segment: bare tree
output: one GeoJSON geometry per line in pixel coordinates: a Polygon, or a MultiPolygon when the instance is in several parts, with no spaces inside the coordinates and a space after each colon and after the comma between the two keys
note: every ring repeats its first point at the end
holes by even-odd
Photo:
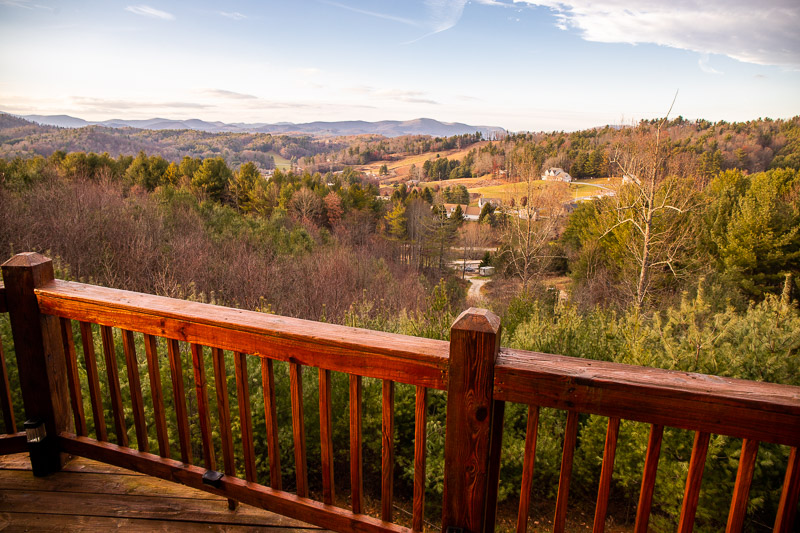
{"type": "Polygon", "coordinates": [[[472,258],[476,251],[481,250],[487,246],[490,241],[490,235],[491,229],[488,223],[467,222],[459,228],[457,237],[459,245],[463,250],[462,279],[465,277],[466,267],[466,262],[468,258],[472,258]]]}
{"type": "Polygon", "coordinates": [[[292,195],[290,206],[291,212],[300,220],[305,223],[316,223],[322,211],[323,206],[322,201],[316,194],[306,187],[303,187],[292,195]]]}

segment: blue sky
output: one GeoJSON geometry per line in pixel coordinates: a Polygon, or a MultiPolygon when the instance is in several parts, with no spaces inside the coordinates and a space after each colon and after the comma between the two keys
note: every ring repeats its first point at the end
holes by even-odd
{"type": "Polygon", "coordinates": [[[116,118],[197,118],[230,122],[302,122],[316,120],[405,120],[422,117],[523,130],[571,130],[664,115],[678,90],[673,116],[738,121],[761,117],[786,118],[800,114],[800,4],[797,0],[671,0],[416,0],[316,0],[215,2],[0,0],[0,110],[18,114],[67,114],[93,120],[116,118]]]}

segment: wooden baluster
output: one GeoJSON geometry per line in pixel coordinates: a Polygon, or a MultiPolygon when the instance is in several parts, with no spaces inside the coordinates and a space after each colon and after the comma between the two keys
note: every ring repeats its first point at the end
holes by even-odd
{"type": "Polygon", "coordinates": [[[265,358],[261,358],[262,378],[262,390],[264,402],[266,431],[267,435],[270,470],[270,486],[276,490],[282,490],[282,484],[279,447],[278,443],[277,412],[276,406],[273,364],[271,359],[265,358]]]}
{"type": "Polygon", "coordinates": [[[290,385],[293,427],[294,450],[296,471],[296,475],[297,495],[301,497],[308,497],[306,454],[305,432],[304,421],[302,377],[302,367],[299,363],[290,362],[290,385]]]}
{"type": "Polygon", "coordinates": [[[363,487],[362,471],[363,467],[362,456],[362,377],[355,375],[349,375],[350,445],[350,461],[351,495],[352,509],[354,513],[362,513],[363,487]]]}
{"type": "Polygon", "coordinates": [[[423,530],[426,475],[426,432],[427,410],[427,388],[417,385],[415,400],[415,426],[414,449],[414,470],[412,530],[421,532],[423,530]]]}
{"type": "Polygon", "coordinates": [[[203,355],[203,346],[191,343],[191,351],[195,382],[195,388],[198,406],[198,415],[200,423],[201,437],[205,467],[207,470],[216,470],[216,463],[213,445],[211,429],[210,412],[206,381],[205,369],[203,355]]]}
{"type": "MultiPolygon", "coordinates": [[[[71,405],[75,427],[76,434],[80,436],[87,436],[85,417],[81,393],[79,375],[71,321],[67,319],[61,318],[60,322],[61,334],[67,366],[67,380],[69,387],[71,405]]],[[[3,359],[2,364],[3,376],[7,384],[7,376],[5,372],[5,362],[3,359]]],[[[0,343],[0,358],[2,358],[2,346],[0,343]]],[[[13,413],[12,415],[12,425],[13,423],[13,413]]]]}
{"type": "Polygon", "coordinates": [[[577,440],[578,418],[578,413],[574,411],[568,411],[562,454],[562,458],[554,522],[554,533],[562,533],[565,529],[569,489],[573,464],[574,452],[577,440]]]}
{"type": "Polygon", "coordinates": [[[791,449],[788,463],[774,529],[775,533],[788,533],[792,530],[800,496],[800,455],[796,446],[791,449]]]}
{"type": "Polygon", "coordinates": [[[237,394],[241,426],[242,430],[242,439],[245,471],[246,481],[256,482],[256,468],[252,422],[247,365],[247,355],[239,352],[234,352],[234,359],[235,372],[237,387],[237,394]]]}
{"type": "Polygon", "coordinates": [[[502,440],[505,409],[505,401],[493,400],[490,429],[490,446],[489,461],[487,473],[487,488],[486,497],[487,505],[484,523],[484,533],[494,533],[494,529],[496,524],[497,504],[499,492],[499,481],[501,465],[502,440]]]}
{"type": "Polygon", "coordinates": [[[133,332],[128,330],[122,330],[123,342],[123,349],[126,361],[128,379],[135,427],[137,438],[137,446],[140,452],[149,452],[149,442],[144,414],[144,407],[139,376],[138,363],[138,358],[136,352],[133,332]]]}
{"type": "Polygon", "coordinates": [[[535,455],[538,432],[539,406],[529,406],[528,413],[526,435],[520,498],[517,520],[516,532],[521,533],[526,533],[529,512],[530,496],[535,463],[535,455]]]}
{"type": "Polygon", "coordinates": [[[0,338],[0,373],[3,373],[0,377],[0,404],[2,408],[6,434],[12,434],[17,433],[16,423],[13,411],[13,402],[11,396],[11,389],[8,376],[7,368],[3,351],[2,341],[0,338]]]}
{"type": "MultiPolygon", "coordinates": [[[[234,450],[231,427],[230,412],[227,385],[227,374],[225,366],[224,354],[223,350],[216,348],[212,348],[212,361],[214,372],[217,402],[219,415],[219,427],[222,444],[224,471],[225,475],[236,476],[234,450]]],[[[228,499],[228,508],[232,510],[236,509],[238,502],[233,499],[228,499]]]]}
{"type": "Polygon", "coordinates": [[[394,446],[393,440],[394,432],[394,395],[395,391],[394,382],[390,380],[383,380],[382,389],[382,462],[381,505],[381,519],[388,522],[392,521],[393,509],[394,446]]]}
{"type": "Polygon", "coordinates": [[[704,467],[711,434],[703,432],[696,432],[693,447],[685,489],[678,529],[679,533],[691,533],[693,529],[704,467]]]}
{"type": "Polygon", "coordinates": [[[192,458],[189,425],[186,404],[186,398],[183,374],[183,367],[180,352],[180,346],[177,340],[169,339],[167,344],[169,361],[175,408],[181,457],[181,461],[188,464],[192,464],[192,458]]]}
{"type": "Polygon", "coordinates": [[[145,350],[148,367],[148,372],[155,419],[157,438],[160,456],[166,458],[170,458],[169,442],[166,421],[166,417],[157,350],[157,342],[155,337],[151,335],[145,334],[144,339],[145,350]]]}
{"type": "Polygon", "coordinates": [[[726,530],[727,533],[740,533],[743,529],[750,487],[753,475],[759,443],[757,440],[747,439],[743,439],[736,480],[726,530]]]}
{"type": "Polygon", "coordinates": [[[92,329],[92,324],[85,322],[79,322],[86,371],[96,437],[100,441],[106,441],[108,440],[101,395],[99,383],[99,376],[96,359],[92,329]]]}
{"type": "Polygon", "coordinates": [[[602,533],[604,532],[607,509],[614,466],[617,443],[620,424],[620,419],[611,417],[608,422],[603,459],[593,526],[593,533],[602,533]]]}
{"type": "Polygon", "coordinates": [[[496,501],[488,501],[490,478],[490,457],[492,453],[493,416],[495,411],[493,403],[494,365],[499,351],[500,321],[497,316],[486,310],[471,308],[458,317],[451,328],[445,448],[445,460],[442,531],[454,527],[473,532],[483,531],[487,507],[496,507],[496,501]]]}
{"type": "Polygon", "coordinates": [[[641,487],[634,530],[637,533],[647,533],[649,519],[652,503],[652,498],[655,485],[659,455],[663,433],[663,426],[653,424],[650,431],[641,487]]]}
{"type": "Polygon", "coordinates": [[[105,326],[101,326],[101,336],[106,366],[106,370],[109,390],[109,394],[111,398],[112,412],[116,432],[117,444],[124,447],[129,447],[126,425],[119,381],[119,375],[116,352],[113,334],[111,327],[105,326]]]}
{"type": "Polygon", "coordinates": [[[335,500],[334,481],[333,446],[332,431],[332,413],[331,382],[330,371],[325,369],[318,368],[319,386],[318,385],[319,398],[320,433],[321,447],[321,461],[323,488],[323,503],[328,504],[333,504],[335,500]]]}
{"type": "Polygon", "coordinates": [[[52,260],[34,252],[15,255],[1,266],[5,287],[5,304],[8,311],[14,343],[25,415],[27,419],[40,418],[44,421],[46,432],[50,437],[40,458],[33,467],[35,471],[43,474],[60,470],[67,456],[61,453],[58,436],[61,432],[73,430],[70,411],[66,363],[58,318],[41,313],[35,289],[45,286],[54,280],[52,260]]]}

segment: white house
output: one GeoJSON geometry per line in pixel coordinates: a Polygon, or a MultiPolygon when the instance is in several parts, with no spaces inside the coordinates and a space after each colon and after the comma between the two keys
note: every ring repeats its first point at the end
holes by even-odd
{"type": "Polygon", "coordinates": [[[542,180],[549,181],[554,181],[569,182],[574,181],[570,174],[565,171],[561,168],[556,167],[552,167],[546,171],[541,177],[542,180]]]}
{"type": "Polygon", "coordinates": [[[484,198],[482,197],[478,199],[478,206],[481,210],[486,204],[490,204],[495,207],[499,207],[501,204],[501,200],[497,198],[484,198]]]}
{"type": "MultiPolygon", "coordinates": [[[[477,207],[464,205],[462,203],[461,208],[463,216],[464,214],[464,219],[470,221],[478,221],[480,215],[481,209],[477,207]]],[[[460,204],[453,204],[445,203],[444,205],[448,218],[452,216],[456,208],[460,204]]]]}

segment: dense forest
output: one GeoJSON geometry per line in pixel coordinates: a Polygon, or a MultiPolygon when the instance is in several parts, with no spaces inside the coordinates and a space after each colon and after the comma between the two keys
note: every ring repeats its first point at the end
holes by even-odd
{"type": "MultiPolygon", "coordinates": [[[[455,316],[465,308],[466,284],[449,264],[465,256],[481,257],[499,271],[481,303],[503,317],[503,345],[571,356],[796,385],[800,385],[800,312],[797,305],[800,271],[800,118],[732,123],[683,120],[647,121],[629,127],[514,135],[476,147],[463,159],[433,158],[419,170],[423,181],[492,174],[529,184],[512,211],[487,205],[478,223],[447,215],[441,204],[466,200],[463,188],[398,187],[388,201],[379,199],[377,183],[350,166],[412,154],[471,147],[479,136],[336,139],[332,141],[249,135],[45,128],[12,122],[2,117],[0,163],[0,248],[6,257],[21,251],[39,251],[55,259],[60,278],[362,327],[446,339],[455,316]],[[578,204],[571,202],[565,186],[537,187],[531,182],[552,165],[568,169],[575,177],[625,177],[614,195],[578,204]],[[306,169],[262,176],[268,162],[250,156],[259,142],[288,158],[295,156],[306,169]],[[553,284],[566,278],[563,294],[553,284]]],[[[697,530],[716,531],[724,527],[741,446],[737,439],[712,437],[698,514],[697,530]]],[[[675,530],[692,443],[691,432],[666,429],[658,475],[652,524],[658,531],[675,530]]],[[[636,505],[648,428],[639,423],[622,424],[610,509],[616,524],[627,524],[636,505]]],[[[777,507],[788,448],[763,444],[759,452],[748,511],[748,530],[761,531],[777,507]]],[[[547,514],[558,476],[565,413],[542,411],[534,487],[540,515],[547,514]]],[[[602,458],[605,419],[581,416],[572,495],[592,502],[602,458]]],[[[507,407],[500,491],[504,507],[513,508],[519,493],[527,411],[520,405],[507,407]]],[[[398,495],[409,496],[413,472],[413,389],[399,386],[396,399],[398,495]]],[[[429,408],[428,513],[435,518],[441,497],[444,399],[433,394],[429,408]]],[[[379,383],[365,380],[365,473],[367,484],[380,484],[380,434],[379,383]]],[[[348,429],[346,418],[334,427],[337,479],[347,480],[348,429]]],[[[311,478],[318,470],[319,426],[313,416],[307,421],[311,478]]],[[[334,409],[347,409],[347,376],[334,376],[334,409]]],[[[291,430],[280,435],[285,465],[292,465],[291,430]]],[[[279,392],[288,390],[288,370],[278,365],[279,392]]],[[[7,322],[0,322],[5,350],[13,356],[7,322]]],[[[317,395],[312,382],[305,390],[311,414],[317,395]]],[[[253,406],[255,428],[263,428],[263,409],[253,406]]],[[[286,399],[280,410],[284,429],[291,414],[286,399]]],[[[287,487],[294,482],[292,469],[284,469],[287,487]]]]}

